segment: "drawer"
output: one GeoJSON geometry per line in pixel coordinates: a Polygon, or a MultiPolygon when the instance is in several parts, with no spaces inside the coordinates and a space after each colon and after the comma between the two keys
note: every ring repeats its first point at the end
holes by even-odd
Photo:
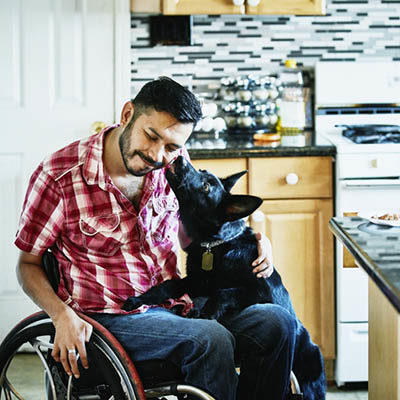
{"type": "Polygon", "coordinates": [[[277,199],[284,198],[288,199],[299,198],[328,198],[332,197],[332,161],[331,157],[274,157],[270,158],[249,158],[249,193],[267,199],[277,199]]]}
{"type": "MultiPolygon", "coordinates": [[[[200,169],[207,170],[213,173],[218,177],[222,178],[247,169],[247,158],[238,158],[236,159],[210,159],[192,160],[192,164],[194,165],[196,169],[200,169]]],[[[240,178],[230,192],[238,194],[248,194],[248,174],[246,174],[240,178]]]]}

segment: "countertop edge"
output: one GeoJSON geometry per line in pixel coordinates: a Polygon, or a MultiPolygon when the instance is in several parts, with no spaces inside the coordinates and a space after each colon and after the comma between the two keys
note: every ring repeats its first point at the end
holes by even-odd
{"type": "Polygon", "coordinates": [[[349,235],[341,229],[339,224],[332,218],[329,222],[329,228],[332,232],[344,245],[354,257],[359,264],[376,284],[396,310],[400,313],[400,297],[396,295],[397,289],[392,286],[381,274],[373,261],[369,257],[349,235]]]}
{"type": "Polygon", "coordinates": [[[304,156],[332,156],[336,155],[336,150],[335,146],[307,146],[305,147],[286,147],[266,148],[240,149],[188,149],[191,159],[201,159],[224,158],[258,157],[263,157],[304,156]]]}

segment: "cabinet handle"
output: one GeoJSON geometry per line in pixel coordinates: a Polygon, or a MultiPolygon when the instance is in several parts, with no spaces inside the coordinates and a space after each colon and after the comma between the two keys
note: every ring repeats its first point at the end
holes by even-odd
{"type": "Polygon", "coordinates": [[[259,5],[260,1],[261,0],[247,0],[247,3],[249,6],[256,7],[259,5]]]}
{"type": "Polygon", "coordinates": [[[244,0],[232,0],[234,5],[237,6],[242,6],[244,4],[244,0]]]}
{"type": "Polygon", "coordinates": [[[298,175],[294,173],[289,173],[286,177],[285,179],[287,184],[292,185],[294,185],[298,183],[299,179],[298,175]]]}

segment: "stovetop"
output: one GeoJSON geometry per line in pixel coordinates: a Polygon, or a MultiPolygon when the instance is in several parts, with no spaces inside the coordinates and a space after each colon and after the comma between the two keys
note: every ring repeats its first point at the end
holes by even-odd
{"type": "Polygon", "coordinates": [[[400,143],[400,125],[369,124],[359,124],[357,125],[339,125],[337,126],[343,128],[342,135],[357,144],[367,144],[396,143],[400,143]]]}
{"type": "Polygon", "coordinates": [[[315,117],[315,125],[316,135],[324,137],[335,145],[338,153],[352,153],[356,154],[367,153],[400,153],[400,107],[377,107],[346,107],[335,109],[317,109],[315,117]]]}

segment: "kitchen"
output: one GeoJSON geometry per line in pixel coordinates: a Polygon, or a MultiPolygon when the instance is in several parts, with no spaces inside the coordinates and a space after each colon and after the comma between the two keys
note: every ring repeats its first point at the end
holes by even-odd
{"type": "MultiPolygon", "coordinates": [[[[196,93],[216,92],[221,78],[248,74],[270,75],[281,69],[286,59],[295,59],[303,71],[312,77],[317,62],[353,63],[358,62],[391,63],[400,59],[399,36],[399,5],[393,1],[327,1],[326,15],[294,16],[287,11],[281,15],[241,15],[225,13],[193,15],[191,22],[191,45],[151,47],[150,18],[158,13],[130,13],[127,1],[104,1],[99,5],[102,29],[95,29],[96,38],[88,37],[84,43],[79,43],[80,35],[85,34],[79,12],[89,15],[97,9],[91,2],[54,2],[51,12],[55,17],[50,28],[57,29],[52,41],[59,40],[65,53],[52,52],[51,42],[47,50],[40,39],[47,36],[48,20],[37,11],[46,7],[45,1],[33,7],[22,2],[8,2],[5,8],[3,28],[9,35],[12,27],[14,41],[7,54],[17,68],[6,69],[4,76],[4,118],[8,127],[19,134],[8,137],[3,129],[2,170],[8,173],[2,177],[4,187],[12,188],[15,198],[2,196],[2,210],[13,210],[4,216],[7,238],[13,238],[22,195],[26,186],[29,173],[44,154],[90,132],[90,125],[97,120],[111,123],[117,120],[121,102],[134,94],[145,82],[161,74],[170,76],[193,88],[196,93]],[[38,101],[24,117],[31,122],[23,125],[10,99],[19,101],[41,83],[47,99],[49,89],[62,100],[44,113],[38,101]],[[46,82],[46,69],[39,63],[39,59],[56,61],[57,72],[67,74],[67,80],[46,82]],[[27,65],[39,82],[17,80],[15,76],[26,74],[27,65]],[[69,14],[75,18],[71,29],[61,16],[69,14]],[[63,116],[63,109],[74,113],[74,121],[63,116]],[[80,92],[75,106],[73,100],[84,81],[87,87],[80,92]],[[38,146],[38,132],[49,132],[38,146]],[[72,28],[74,41],[70,43],[64,35],[69,33],[72,28]],[[18,39],[24,37],[24,48],[18,51],[18,39]],[[87,112],[76,112],[83,103],[87,112]],[[61,121],[65,127],[62,135],[58,126],[61,121]],[[37,34],[27,37],[29,27],[37,34]],[[74,73],[64,69],[63,65],[70,65],[74,73]],[[116,44],[107,36],[111,31],[116,44]],[[41,26],[40,32],[30,19],[41,26]],[[98,91],[111,96],[98,96],[98,91]],[[114,15],[113,19],[108,19],[106,13],[114,15]],[[56,126],[58,135],[51,135],[56,126]],[[120,48],[131,48],[130,53],[120,48]],[[22,155],[30,153],[29,160],[22,155]]],[[[276,147],[268,146],[256,158],[252,152],[227,157],[229,149],[213,150],[212,164],[219,172],[250,169],[239,190],[256,192],[266,199],[262,211],[271,213],[264,223],[272,240],[276,265],[288,265],[294,254],[281,251],[283,240],[298,243],[292,251],[306,254],[299,269],[312,279],[313,285],[305,285],[298,275],[293,278],[291,292],[298,303],[299,313],[306,324],[312,326],[313,335],[322,347],[326,358],[328,379],[334,380],[336,354],[333,239],[327,228],[329,217],[333,215],[334,198],[333,181],[335,148],[326,140],[322,146],[276,147]],[[274,193],[267,182],[260,187],[260,176],[265,177],[267,170],[282,169],[286,175],[307,171],[307,185],[301,193],[301,185],[286,185],[286,192],[274,193]],[[301,218],[296,226],[309,237],[301,242],[295,229],[280,228],[291,216],[301,218]],[[314,178],[320,172],[324,184],[315,187],[314,178]],[[269,168],[267,163],[274,161],[273,167],[269,168]],[[275,161],[284,163],[276,168],[275,161]]],[[[1,289],[2,310],[14,310],[12,301],[21,297],[13,277],[16,253],[10,246],[10,239],[3,239],[2,244],[7,267],[1,289]]],[[[210,149],[192,149],[192,157],[197,163],[210,165],[210,149]]],[[[90,18],[86,23],[95,24],[90,18]]]]}

